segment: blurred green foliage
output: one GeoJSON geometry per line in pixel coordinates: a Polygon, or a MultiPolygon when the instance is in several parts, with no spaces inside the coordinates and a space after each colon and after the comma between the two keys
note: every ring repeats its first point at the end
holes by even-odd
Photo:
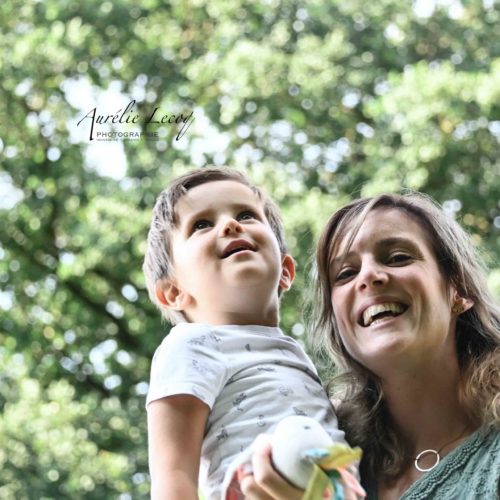
{"type": "Polygon", "coordinates": [[[457,217],[482,248],[491,267],[490,285],[500,296],[500,167],[498,158],[500,135],[500,79],[499,10],[496,1],[436,2],[432,13],[418,10],[427,2],[403,3],[392,0],[366,2],[258,0],[113,1],[5,0],[0,5],[0,218],[0,498],[145,498],[149,495],[144,402],[151,356],[167,329],[148,300],[141,271],[146,232],[154,198],[169,179],[191,167],[222,163],[243,169],[282,206],[291,250],[299,265],[298,279],[283,301],[282,318],[285,329],[302,339],[304,332],[299,308],[308,279],[307,264],[314,241],[330,212],[353,197],[408,187],[430,193],[457,217]],[[160,141],[123,141],[96,166],[90,160],[93,145],[72,136],[76,121],[85,115],[78,103],[78,85],[90,88],[94,96],[114,91],[137,101],[137,111],[144,115],[156,107],[174,114],[194,110],[195,122],[180,142],[173,127],[159,126],[160,141]],[[126,158],[127,172],[118,176],[120,156],[126,158]]]}

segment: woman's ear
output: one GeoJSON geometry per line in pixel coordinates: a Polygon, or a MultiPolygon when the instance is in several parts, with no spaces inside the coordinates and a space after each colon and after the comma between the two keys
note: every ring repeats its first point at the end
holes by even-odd
{"type": "Polygon", "coordinates": [[[190,301],[190,296],[178,287],[176,285],[173,281],[164,279],[157,281],[155,288],[155,293],[157,298],[160,303],[170,309],[181,311],[185,310],[190,301]]]}
{"type": "Polygon", "coordinates": [[[453,295],[451,312],[455,314],[459,315],[473,307],[474,303],[471,299],[466,298],[460,296],[457,290],[454,290],[453,295]]]}
{"type": "Polygon", "coordinates": [[[281,274],[279,282],[279,288],[282,290],[288,290],[291,286],[294,280],[295,276],[295,263],[293,259],[290,255],[287,254],[282,257],[282,267],[281,274]]]}

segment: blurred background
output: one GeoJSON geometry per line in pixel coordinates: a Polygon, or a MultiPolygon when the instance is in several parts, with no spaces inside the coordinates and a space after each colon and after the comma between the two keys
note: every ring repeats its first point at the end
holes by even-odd
{"type": "Polygon", "coordinates": [[[269,192],[282,208],[291,251],[298,262],[298,279],[283,301],[283,328],[301,340],[307,335],[300,311],[308,279],[308,261],[318,233],[331,211],[355,197],[410,187],[435,197],[470,233],[490,266],[489,285],[500,297],[500,68],[499,3],[493,0],[340,1],[222,0],[83,0],[4,0],[0,5],[0,498],[118,498],[122,500],[148,497],[145,399],[152,353],[169,329],[147,299],[141,268],[147,230],[155,197],[171,178],[195,166],[228,165],[242,169],[269,192]],[[106,141],[90,140],[92,116],[122,113],[133,100],[133,111],[112,123],[96,123],[93,132],[122,132],[122,138],[106,141]],[[155,109],[157,117],[192,118],[187,126],[145,122],[155,109]],[[141,138],[124,138],[123,133],[136,131],[141,138]],[[138,123],[123,123],[136,114],[138,123]]]}

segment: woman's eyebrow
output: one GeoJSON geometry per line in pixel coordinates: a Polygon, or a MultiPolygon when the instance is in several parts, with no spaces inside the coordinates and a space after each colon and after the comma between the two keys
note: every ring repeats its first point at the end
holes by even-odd
{"type": "MultiPolygon", "coordinates": [[[[376,249],[385,248],[399,245],[409,247],[414,250],[418,249],[416,244],[411,239],[403,237],[388,237],[376,241],[375,246],[376,249]]],[[[356,252],[350,251],[346,254],[342,254],[338,255],[331,260],[330,265],[334,266],[354,256],[356,252]]]]}
{"type": "Polygon", "coordinates": [[[411,239],[403,237],[388,237],[390,238],[385,238],[380,240],[376,242],[376,246],[381,246],[379,247],[388,246],[393,246],[398,245],[409,246],[413,248],[417,247],[411,239]]]}
{"type": "Polygon", "coordinates": [[[422,250],[420,245],[411,239],[404,237],[389,237],[377,241],[376,246],[377,250],[382,251],[396,247],[401,247],[408,250],[412,252],[414,257],[423,258],[422,250]]]}

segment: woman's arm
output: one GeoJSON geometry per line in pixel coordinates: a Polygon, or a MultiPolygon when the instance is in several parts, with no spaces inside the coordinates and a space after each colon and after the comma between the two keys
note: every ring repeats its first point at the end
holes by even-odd
{"type": "Polygon", "coordinates": [[[151,499],[156,500],[198,500],[198,477],[202,444],[205,427],[209,412],[209,407],[196,397],[189,395],[177,395],[167,397],[151,402],[148,406],[148,420],[149,464],[151,479],[151,499]]]}

